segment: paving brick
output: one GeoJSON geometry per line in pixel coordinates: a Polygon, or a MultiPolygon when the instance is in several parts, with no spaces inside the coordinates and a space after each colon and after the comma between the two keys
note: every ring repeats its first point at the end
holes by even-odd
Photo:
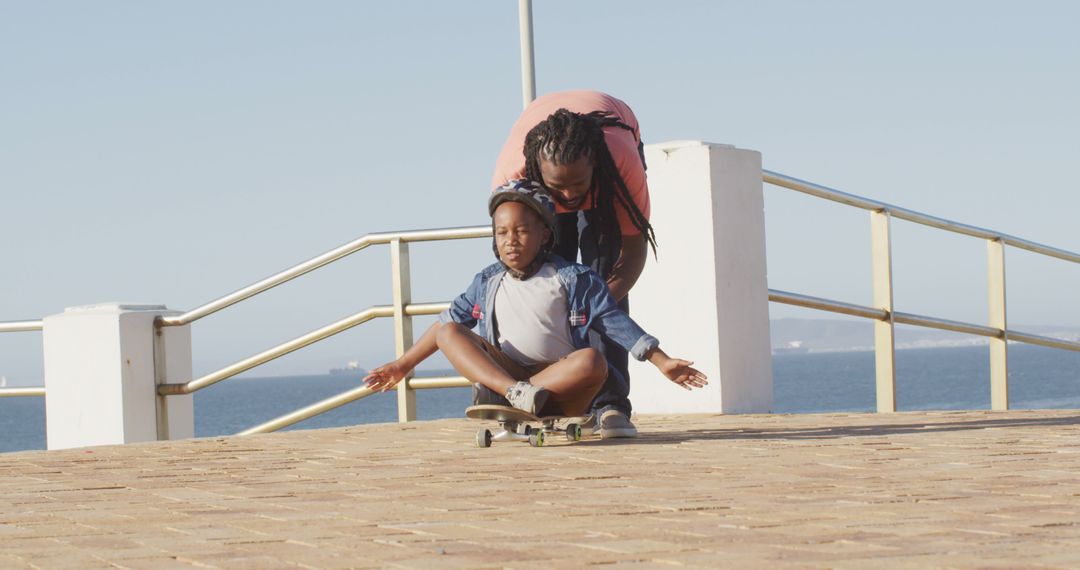
{"type": "Polygon", "coordinates": [[[170,556],[159,555],[149,557],[117,559],[112,557],[106,557],[104,560],[115,567],[123,570],[189,570],[200,567],[192,563],[178,561],[174,558],[170,556]]]}
{"type": "Polygon", "coordinates": [[[973,412],[882,414],[644,416],[637,419],[643,437],[633,440],[565,442],[539,449],[505,442],[483,450],[471,446],[477,423],[461,420],[375,425],[252,436],[149,443],[49,452],[0,454],[0,567],[96,568],[283,567],[322,568],[533,568],[557,566],[619,565],[638,568],[784,565],[853,568],[879,563],[897,567],[1078,567],[1080,547],[1080,413],[1069,411],[973,412]]]}

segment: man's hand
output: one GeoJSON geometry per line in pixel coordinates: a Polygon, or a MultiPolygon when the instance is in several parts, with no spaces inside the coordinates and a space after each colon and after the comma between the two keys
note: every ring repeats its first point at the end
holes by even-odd
{"type": "Polygon", "coordinates": [[[401,363],[399,359],[374,369],[369,372],[363,379],[369,388],[375,391],[384,392],[392,388],[403,379],[410,369],[401,363]]]}
{"type": "Polygon", "coordinates": [[[671,381],[687,390],[703,387],[708,384],[706,375],[692,367],[693,362],[681,359],[671,358],[658,347],[647,354],[647,359],[653,364],[671,381]]]}

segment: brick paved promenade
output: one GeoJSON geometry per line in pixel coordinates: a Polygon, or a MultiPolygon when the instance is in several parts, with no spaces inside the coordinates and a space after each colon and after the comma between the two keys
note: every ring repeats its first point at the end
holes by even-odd
{"type": "Polygon", "coordinates": [[[510,442],[483,449],[473,447],[474,421],[447,420],[49,452],[0,454],[0,568],[443,568],[583,566],[613,563],[639,567],[760,567],[787,564],[803,567],[1080,567],[1080,411],[868,414],[640,417],[643,438],[615,443],[591,440],[536,449],[510,442]]]}

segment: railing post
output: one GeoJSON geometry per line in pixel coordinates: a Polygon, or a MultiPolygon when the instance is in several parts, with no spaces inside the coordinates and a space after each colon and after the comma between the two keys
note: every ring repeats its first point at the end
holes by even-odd
{"type": "Polygon", "coordinates": [[[871,212],[873,297],[874,307],[887,311],[889,317],[883,321],[875,321],[874,329],[875,345],[876,390],[876,404],[878,412],[896,412],[895,367],[895,354],[892,281],[890,212],[886,209],[871,212]]]}
{"type": "Polygon", "coordinates": [[[1005,258],[1004,243],[999,239],[987,240],[988,252],[988,280],[989,326],[1003,331],[1001,338],[990,338],[991,405],[992,410],[1009,410],[1007,351],[1007,335],[1005,272],[1005,258]]]}
{"type": "Polygon", "coordinates": [[[708,386],[688,397],[684,391],[661,377],[651,364],[630,359],[631,402],[638,413],[769,413],[773,408],[773,375],[770,340],[763,184],[760,152],[725,145],[693,141],[674,141],[648,145],[645,150],[651,194],[651,222],[661,245],[658,259],[651,256],[631,295],[632,316],[668,348],[693,357],[696,366],[710,377],[708,386]]]}
{"type": "MultiPolygon", "coordinates": [[[[176,395],[164,396],[156,391],[161,384],[189,382],[193,377],[191,325],[164,327],[156,320],[154,329],[153,353],[157,419],[157,439],[162,441],[167,440],[194,437],[194,395],[176,395]]],[[[181,311],[168,311],[161,316],[178,316],[181,311]]]]}
{"type": "MultiPolygon", "coordinates": [[[[412,345],[414,340],[412,322],[412,317],[405,314],[405,306],[411,303],[411,284],[408,243],[395,238],[390,243],[392,269],[395,345],[396,356],[401,357],[412,345]]],[[[416,419],[415,393],[408,384],[414,374],[410,371],[397,386],[398,422],[408,422],[416,419]]]]}
{"type": "Polygon", "coordinates": [[[190,326],[173,327],[163,330],[155,328],[155,319],[170,314],[163,305],[105,304],[67,308],[63,313],[44,318],[43,348],[46,397],[47,447],[55,449],[194,437],[192,396],[170,396],[167,401],[157,394],[157,386],[164,378],[185,383],[191,378],[190,326]]]}

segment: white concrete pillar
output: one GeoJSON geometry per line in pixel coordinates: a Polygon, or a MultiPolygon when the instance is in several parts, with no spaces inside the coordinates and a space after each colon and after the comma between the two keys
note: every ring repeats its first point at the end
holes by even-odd
{"type": "Polygon", "coordinates": [[[760,152],[697,141],[676,141],[645,146],[652,222],[658,243],[658,261],[651,257],[630,295],[630,314],[644,329],[660,339],[661,347],[671,356],[695,360],[695,366],[709,376],[709,386],[691,393],[671,383],[648,364],[631,360],[631,400],[636,413],[770,413],[773,401],[761,163],[760,152]]]}
{"type": "Polygon", "coordinates": [[[156,316],[167,313],[164,306],[107,303],[66,309],[63,314],[45,317],[43,331],[47,440],[47,449],[55,449],[193,437],[194,431],[192,396],[158,397],[156,390],[157,378],[167,378],[171,383],[191,380],[191,352],[190,327],[166,327],[156,336],[153,323],[156,316]]]}

